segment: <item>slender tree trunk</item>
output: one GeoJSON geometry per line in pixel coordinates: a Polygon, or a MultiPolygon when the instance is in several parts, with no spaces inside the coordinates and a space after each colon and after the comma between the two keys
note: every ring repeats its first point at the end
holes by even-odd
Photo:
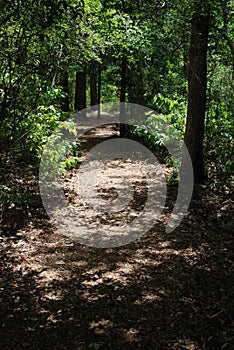
{"type": "Polygon", "coordinates": [[[90,94],[91,106],[96,106],[98,103],[98,99],[97,82],[97,71],[96,62],[93,60],[90,65],[90,94]]]}
{"type": "Polygon", "coordinates": [[[126,97],[127,77],[127,59],[126,55],[123,55],[122,57],[121,72],[121,81],[120,100],[121,104],[120,111],[120,137],[121,137],[125,136],[128,131],[127,128],[126,124],[125,105],[126,97]]]}
{"type": "Polygon", "coordinates": [[[74,108],[76,110],[81,110],[86,108],[86,65],[84,65],[84,70],[81,72],[77,72],[76,75],[75,97],[75,101],[74,108]]]}
{"type": "Polygon", "coordinates": [[[125,102],[126,96],[126,89],[127,81],[126,77],[127,69],[127,58],[124,54],[122,58],[121,71],[121,85],[120,98],[120,102],[125,102]]]}
{"type": "Polygon", "coordinates": [[[207,57],[208,39],[209,17],[209,7],[206,0],[200,0],[195,2],[195,7],[191,25],[191,29],[189,53],[188,82],[188,104],[187,121],[185,135],[185,143],[188,149],[194,169],[194,179],[195,183],[201,183],[204,179],[203,148],[204,130],[206,106],[207,73],[207,57]]]}
{"type": "Polygon", "coordinates": [[[6,91],[5,93],[4,91],[2,100],[0,102],[0,136],[1,134],[0,143],[0,147],[2,151],[2,152],[6,152],[8,148],[8,143],[9,138],[6,135],[6,131],[5,129],[6,125],[4,125],[4,121],[7,120],[7,102],[6,91]]]}
{"type": "Polygon", "coordinates": [[[101,63],[99,63],[98,66],[98,91],[97,96],[98,102],[97,100],[98,104],[98,118],[102,117],[101,116],[101,63]]]}
{"type": "Polygon", "coordinates": [[[6,116],[7,107],[7,103],[6,94],[5,95],[0,103],[0,124],[5,120],[6,116]]]}
{"type": "Polygon", "coordinates": [[[66,112],[70,111],[69,100],[69,79],[67,71],[66,73],[64,73],[60,81],[60,85],[62,86],[63,91],[65,95],[65,97],[61,105],[61,107],[62,111],[66,112]]]}

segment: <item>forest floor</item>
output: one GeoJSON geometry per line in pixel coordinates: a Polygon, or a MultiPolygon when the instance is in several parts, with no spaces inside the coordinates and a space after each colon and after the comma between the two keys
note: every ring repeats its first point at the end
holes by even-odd
{"type": "MultiPolygon", "coordinates": [[[[1,272],[0,289],[0,348],[4,350],[32,349],[39,350],[137,350],[183,350],[233,350],[234,342],[232,314],[234,310],[233,301],[233,240],[234,223],[233,219],[234,205],[231,190],[225,189],[212,191],[207,185],[201,186],[197,189],[190,206],[188,214],[173,232],[165,234],[165,225],[175,202],[177,191],[177,185],[169,185],[166,206],[158,222],[142,237],[129,244],[114,248],[96,248],[85,246],[60,233],[51,223],[43,208],[38,187],[37,170],[30,162],[15,161],[14,167],[11,163],[6,163],[1,175],[1,182],[15,201],[14,203],[9,200],[6,207],[2,207],[1,215],[2,223],[0,268],[1,272]]],[[[116,136],[117,132],[112,127],[104,127],[83,137],[84,154],[100,141],[116,136]]],[[[68,199],[79,209],[79,204],[73,190],[74,183],[78,169],[74,169],[68,172],[64,181],[64,187],[68,199]]],[[[135,211],[142,206],[142,194],[135,202],[135,211]]],[[[128,171],[130,180],[136,179],[136,173],[128,171]]],[[[93,213],[83,206],[83,214],[87,211],[90,218],[93,213]]],[[[95,217],[95,221],[100,221],[100,217],[95,217]]],[[[122,171],[126,173],[126,167],[122,171]]]]}

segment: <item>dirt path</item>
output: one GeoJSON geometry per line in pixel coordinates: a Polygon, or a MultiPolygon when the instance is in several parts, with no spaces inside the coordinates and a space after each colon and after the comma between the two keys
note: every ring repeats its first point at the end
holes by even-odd
{"type": "Polygon", "coordinates": [[[164,207],[166,196],[166,180],[164,172],[169,172],[165,165],[161,166],[148,150],[131,140],[116,138],[116,132],[112,125],[107,125],[96,129],[83,139],[84,154],[78,167],[64,176],[64,187],[69,209],[63,208],[59,210],[58,220],[62,227],[61,232],[67,231],[69,235],[69,227],[71,227],[71,236],[77,241],[93,247],[113,247],[122,246],[139,238],[155,224],[157,214],[161,222],[165,221],[165,215],[160,215],[164,207]],[[81,219],[79,224],[75,224],[77,218],[81,219]],[[96,144],[99,139],[106,142],[96,144]]]}
{"type": "MultiPolygon", "coordinates": [[[[234,203],[229,199],[213,194],[205,188],[201,189],[191,205],[189,214],[175,231],[169,234],[165,234],[165,224],[175,199],[176,188],[171,187],[165,209],[158,223],[145,235],[132,243],[116,248],[93,248],[82,245],[57,232],[43,214],[41,208],[29,208],[25,225],[18,229],[14,237],[2,237],[1,246],[1,271],[0,348],[6,350],[30,349],[51,350],[87,350],[91,349],[110,350],[157,350],[170,349],[227,350],[233,348],[233,325],[231,320],[232,288],[231,212],[234,203]]],[[[84,207],[80,208],[79,199],[74,193],[74,184],[78,170],[73,170],[65,177],[65,188],[67,197],[77,210],[87,216],[89,220],[105,224],[113,218],[93,216],[93,212],[84,207]]],[[[111,127],[103,129],[85,136],[83,143],[87,150],[101,140],[115,135],[116,131],[111,127]]],[[[139,177],[136,200],[125,211],[127,221],[132,214],[136,215],[141,208],[145,193],[140,189],[144,179],[139,177]]],[[[139,169],[130,172],[127,164],[123,171],[136,180],[139,169]]],[[[102,191],[101,196],[115,196],[114,191],[102,191]]],[[[113,219],[121,225],[123,214],[113,219]]],[[[118,164],[115,161],[109,164],[114,170],[118,164]]]]}

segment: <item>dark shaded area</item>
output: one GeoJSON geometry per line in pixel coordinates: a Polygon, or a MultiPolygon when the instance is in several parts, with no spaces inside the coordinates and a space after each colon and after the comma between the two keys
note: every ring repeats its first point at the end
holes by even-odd
{"type": "Polygon", "coordinates": [[[173,349],[173,344],[177,343],[181,345],[187,341],[192,349],[221,349],[224,344],[226,349],[232,349],[232,340],[231,307],[233,298],[232,294],[231,255],[230,251],[231,239],[229,232],[224,230],[221,223],[214,229],[211,224],[204,224],[197,230],[198,219],[194,214],[173,234],[166,236],[159,224],[142,240],[118,249],[101,250],[84,247],[56,235],[49,227],[39,230],[37,221],[33,230],[23,231],[19,237],[11,240],[3,240],[1,266],[2,270],[1,297],[1,344],[4,349],[21,349],[25,348],[42,349],[123,349],[173,349]]]}
{"type": "Polygon", "coordinates": [[[177,190],[176,186],[169,186],[167,203],[159,223],[140,239],[123,247],[110,249],[96,249],[83,246],[57,233],[51,225],[41,205],[37,184],[37,171],[29,164],[15,164],[15,168],[5,167],[5,181],[25,190],[23,203],[8,203],[11,208],[2,213],[5,223],[1,244],[1,258],[0,265],[1,273],[0,296],[1,303],[0,320],[0,347],[5,350],[20,349],[67,349],[78,350],[101,349],[128,350],[139,349],[143,350],[186,349],[211,350],[232,349],[234,344],[232,316],[233,310],[233,258],[232,241],[234,204],[229,191],[215,192],[204,186],[197,188],[188,215],[174,232],[165,234],[165,225],[174,202],[177,190]]]}

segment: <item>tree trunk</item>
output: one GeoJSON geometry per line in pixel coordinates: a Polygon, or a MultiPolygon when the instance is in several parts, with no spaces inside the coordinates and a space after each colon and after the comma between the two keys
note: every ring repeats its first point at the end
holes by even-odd
{"type": "Polygon", "coordinates": [[[4,93],[2,101],[0,103],[0,125],[6,118],[7,106],[7,102],[6,93],[4,93]]]}
{"type": "Polygon", "coordinates": [[[76,75],[76,79],[75,96],[75,100],[74,109],[79,111],[86,108],[86,65],[84,65],[84,70],[81,72],[77,72],[76,75]]]}
{"type": "Polygon", "coordinates": [[[62,111],[66,112],[70,111],[69,102],[69,78],[67,73],[64,73],[60,81],[60,85],[62,86],[63,92],[65,95],[65,96],[61,104],[61,107],[62,111]]]}
{"type": "Polygon", "coordinates": [[[97,70],[96,63],[93,59],[90,65],[90,94],[91,106],[96,106],[98,103],[98,99],[97,82],[97,70]]]}
{"type": "Polygon", "coordinates": [[[101,63],[99,63],[98,66],[98,95],[97,93],[98,97],[97,97],[98,99],[98,118],[102,117],[101,116],[101,63]]]}
{"type": "Polygon", "coordinates": [[[128,133],[128,129],[126,124],[125,105],[126,97],[127,77],[127,58],[124,54],[122,57],[121,72],[121,81],[120,100],[121,104],[120,111],[120,137],[123,137],[128,133]]]}
{"type": "Polygon", "coordinates": [[[204,129],[205,120],[206,102],[207,74],[207,57],[208,39],[209,17],[209,7],[206,0],[200,0],[195,3],[195,7],[191,25],[191,29],[189,53],[188,82],[188,107],[186,128],[185,135],[185,143],[188,149],[194,169],[194,179],[195,183],[201,183],[204,179],[203,149],[204,129]]]}
{"type": "Polygon", "coordinates": [[[126,82],[127,65],[127,58],[124,54],[122,58],[121,71],[121,85],[120,98],[120,102],[125,102],[126,94],[126,88],[127,80],[126,82]]]}

